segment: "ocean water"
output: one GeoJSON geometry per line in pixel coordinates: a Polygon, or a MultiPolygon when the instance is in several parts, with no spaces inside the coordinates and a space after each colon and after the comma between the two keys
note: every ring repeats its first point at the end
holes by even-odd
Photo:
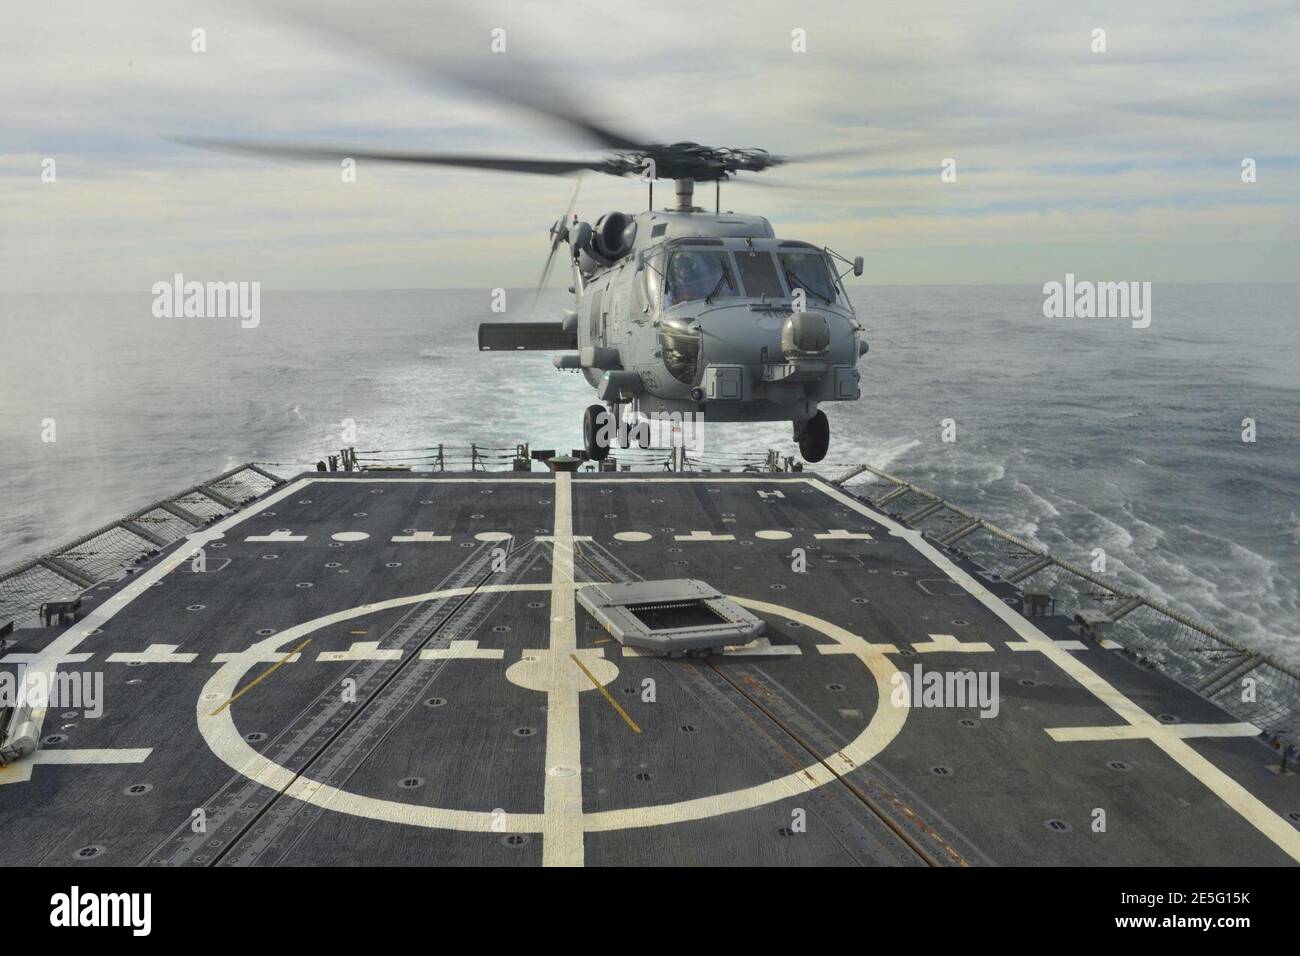
{"type": "MultiPolygon", "coordinates": [[[[870,287],[853,290],[856,307],[870,334],[861,402],[829,406],[833,443],[825,473],[859,460],[883,467],[1083,565],[1100,546],[1116,578],[1292,661],[1300,661],[1300,340],[1295,307],[1300,286],[1157,286],[1151,328],[1136,331],[1123,319],[1045,319],[1038,287],[870,287]],[[1257,421],[1257,442],[1240,440],[1245,417],[1257,421]],[[956,422],[956,442],[941,441],[942,420],[956,422]]],[[[149,294],[0,295],[0,448],[0,565],[8,566],[245,460],[311,463],[341,446],[343,422],[355,421],[358,449],[409,449],[443,443],[573,448],[581,444],[580,415],[593,396],[581,377],[552,369],[549,355],[478,353],[476,323],[493,318],[486,291],[264,292],[259,327],[243,330],[235,319],[156,319],[149,294]],[[45,419],[54,419],[55,442],[42,441],[45,419]]],[[[786,425],[714,426],[705,433],[710,452],[796,451],[786,425]]],[[[509,318],[555,318],[566,296],[512,293],[509,318]]]]}

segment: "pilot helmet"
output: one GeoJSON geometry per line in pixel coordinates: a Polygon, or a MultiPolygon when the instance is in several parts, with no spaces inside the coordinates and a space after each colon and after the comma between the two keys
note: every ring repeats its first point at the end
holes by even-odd
{"type": "Polygon", "coordinates": [[[687,283],[698,280],[702,275],[704,271],[698,254],[693,252],[683,252],[678,254],[674,262],[674,270],[680,281],[687,283]]]}

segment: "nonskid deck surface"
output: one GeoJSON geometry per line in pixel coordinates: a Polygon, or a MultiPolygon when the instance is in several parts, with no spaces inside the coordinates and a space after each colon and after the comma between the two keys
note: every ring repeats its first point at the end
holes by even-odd
{"type": "Polygon", "coordinates": [[[127,580],[89,591],[88,614],[69,629],[24,629],[0,668],[103,676],[103,716],[57,706],[43,716],[41,750],[0,773],[0,864],[159,865],[323,864],[1280,864],[1300,861],[1300,792],[1254,732],[1193,693],[1074,632],[1064,618],[1021,618],[1015,592],[813,475],[489,474],[434,476],[309,474],[167,551],[127,580]],[[764,639],[707,659],[643,657],[612,642],[574,601],[586,581],[704,579],[767,622],[764,639]],[[996,716],[969,699],[961,706],[899,706],[897,672],[970,673],[998,687],[996,716]],[[193,569],[193,548],[201,546],[205,570],[193,569]]]}

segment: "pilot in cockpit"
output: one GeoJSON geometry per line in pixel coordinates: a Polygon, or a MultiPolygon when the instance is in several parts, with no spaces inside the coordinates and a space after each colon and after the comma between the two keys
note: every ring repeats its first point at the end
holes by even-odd
{"type": "Polygon", "coordinates": [[[681,302],[704,299],[718,293],[721,287],[735,290],[729,272],[720,255],[678,250],[671,259],[664,306],[671,306],[681,302]]]}

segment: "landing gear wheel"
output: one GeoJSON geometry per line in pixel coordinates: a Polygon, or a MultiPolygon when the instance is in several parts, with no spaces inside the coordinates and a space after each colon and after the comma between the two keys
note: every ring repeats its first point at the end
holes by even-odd
{"type": "Polygon", "coordinates": [[[612,429],[610,413],[602,405],[594,404],[587,408],[584,417],[584,444],[586,453],[589,460],[597,462],[603,461],[609,454],[609,439],[612,429]]]}
{"type": "Polygon", "coordinates": [[[797,438],[801,454],[806,462],[815,463],[822,461],[828,451],[830,438],[829,423],[824,413],[819,410],[806,424],[797,438]]]}

